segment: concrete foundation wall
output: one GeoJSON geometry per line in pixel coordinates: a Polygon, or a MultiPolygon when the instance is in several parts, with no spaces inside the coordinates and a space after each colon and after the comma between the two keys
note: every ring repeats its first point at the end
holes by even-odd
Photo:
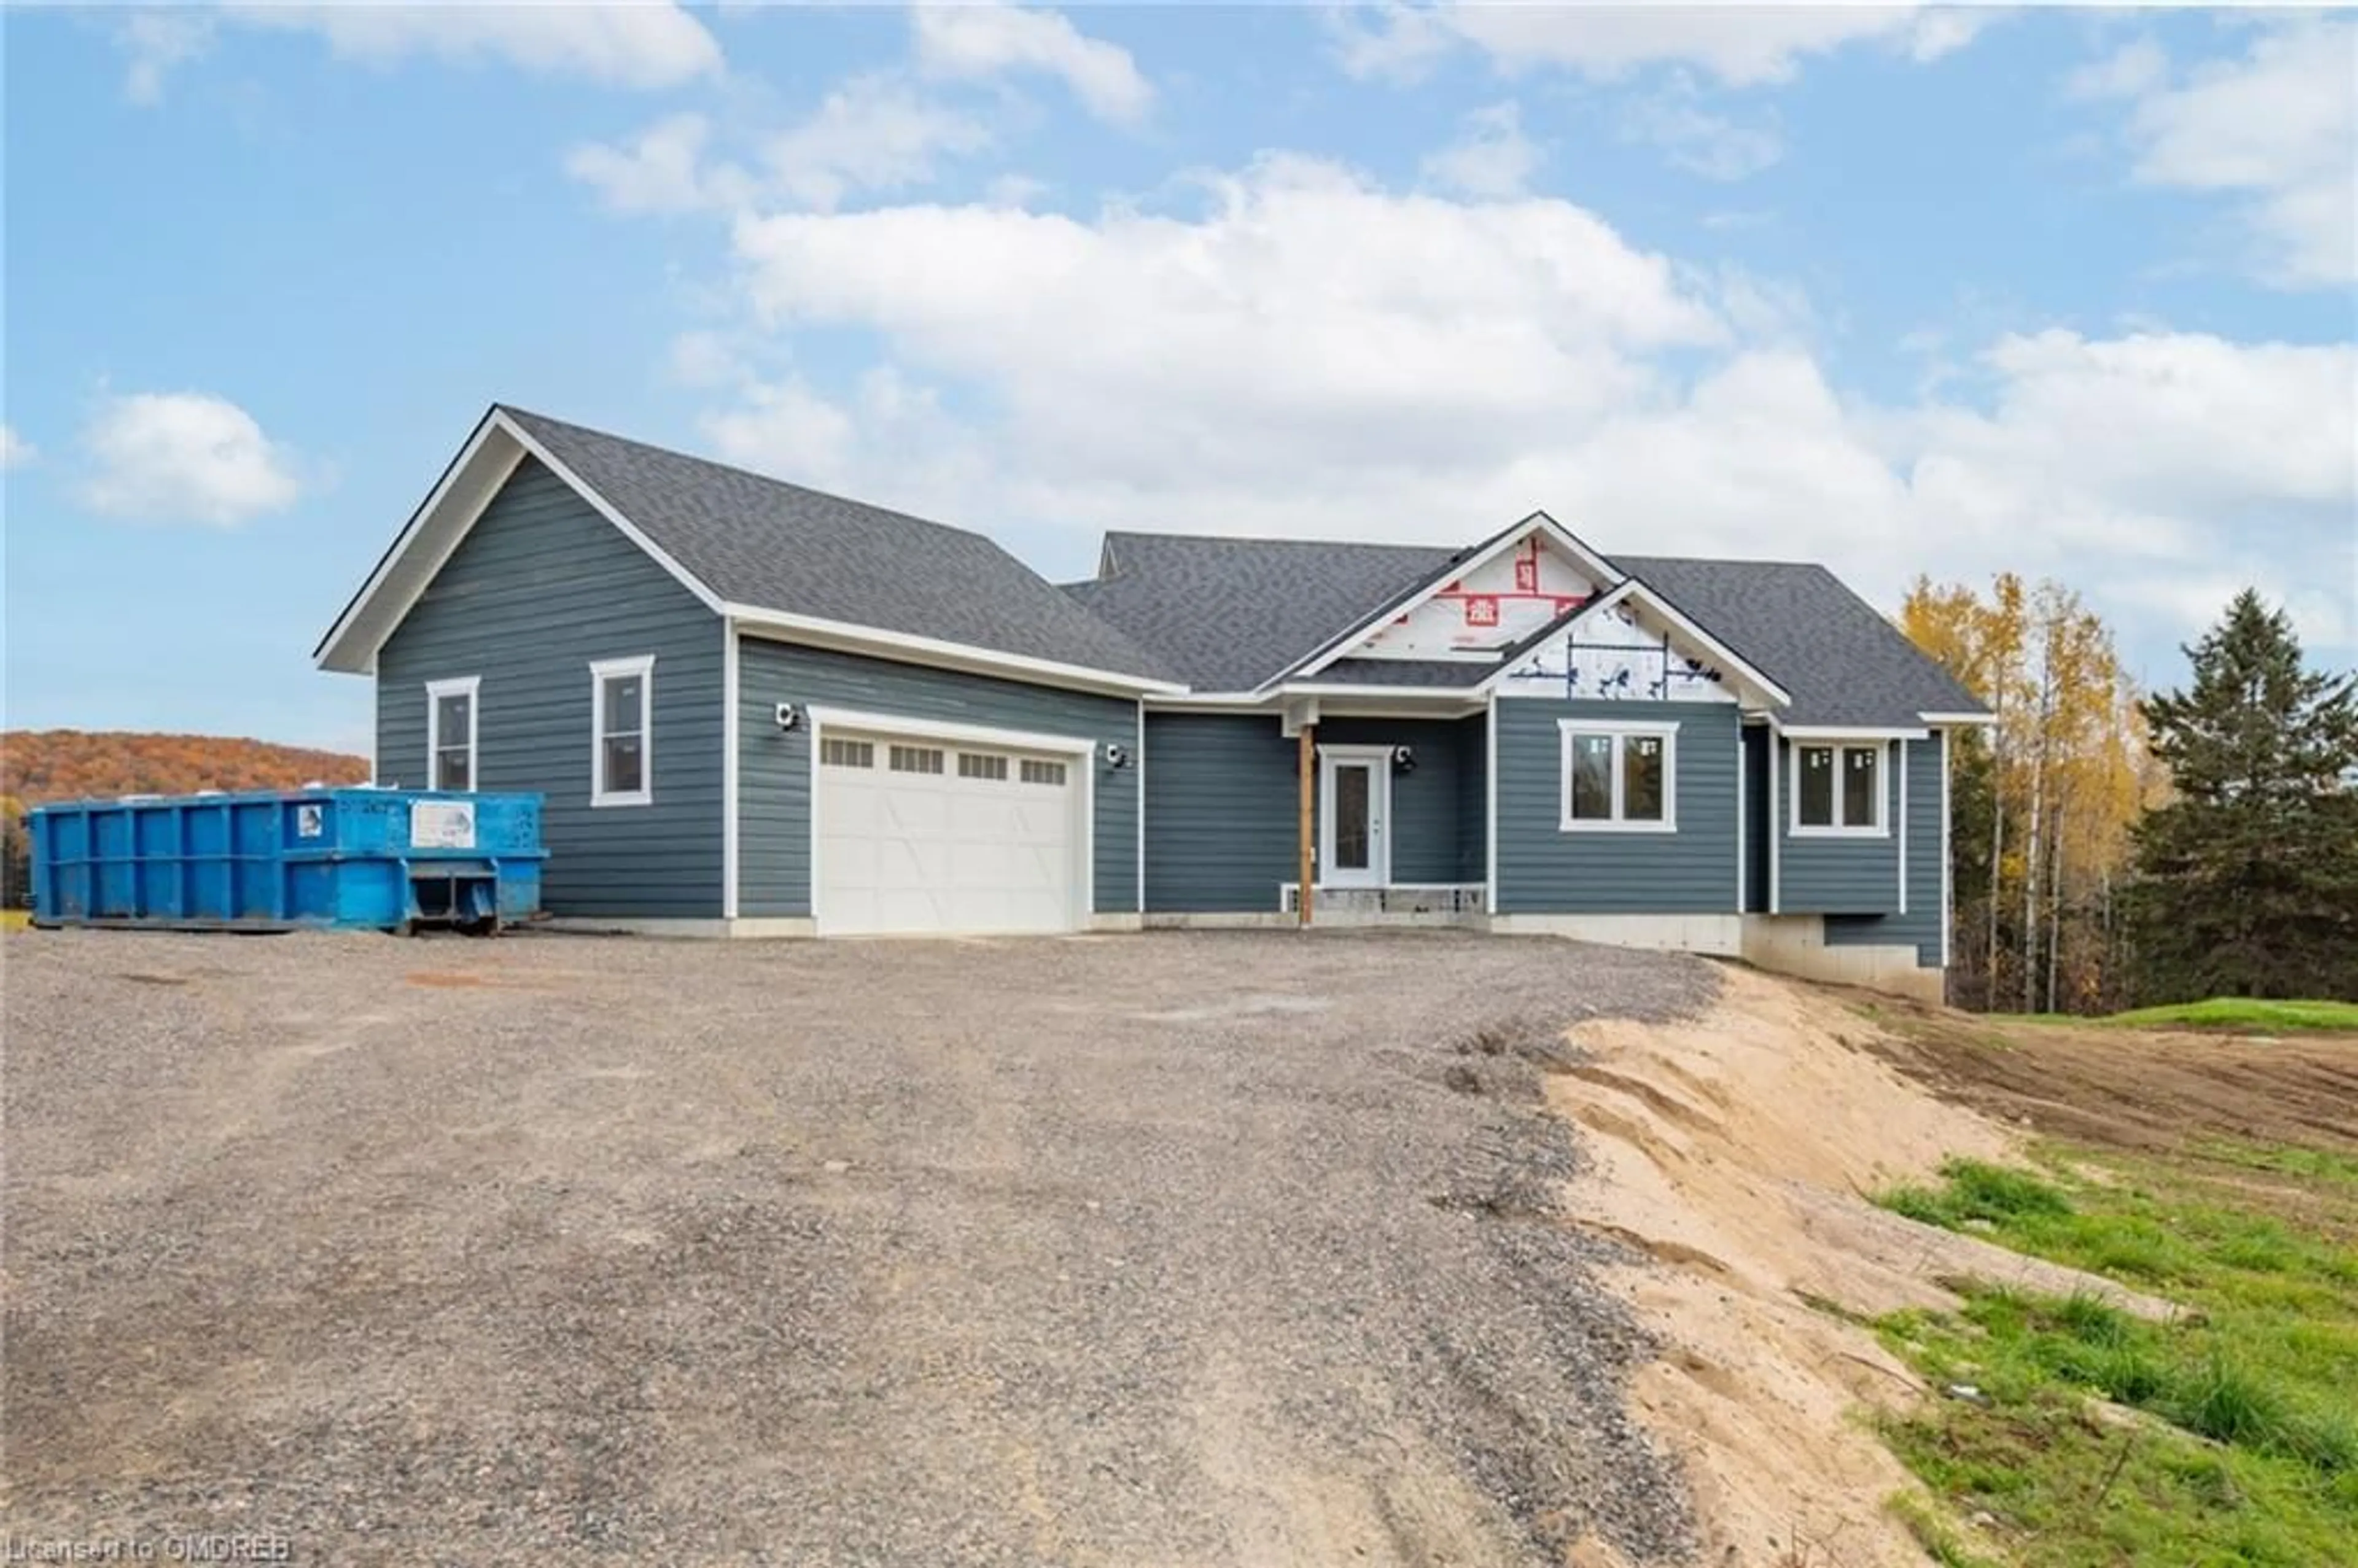
{"type": "Polygon", "coordinates": [[[1762,968],[1804,979],[1853,985],[1937,1004],[1945,999],[1945,970],[1921,965],[1916,944],[1828,946],[1825,941],[1823,918],[1816,915],[1746,915],[1740,957],[1762,968]]]}

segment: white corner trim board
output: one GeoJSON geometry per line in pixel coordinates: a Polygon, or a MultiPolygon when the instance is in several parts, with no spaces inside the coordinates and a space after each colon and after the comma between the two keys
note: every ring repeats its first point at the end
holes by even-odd
{"type": "Polygon", "coordinates": [[[740,638],[733,619],[723,617],[723,717],[722,796],[723,824],[722,918],[732,921],[738,918],[741,900],[741,832],[740,808],[741,760],[740,740],[741,683],[740,638]]]}

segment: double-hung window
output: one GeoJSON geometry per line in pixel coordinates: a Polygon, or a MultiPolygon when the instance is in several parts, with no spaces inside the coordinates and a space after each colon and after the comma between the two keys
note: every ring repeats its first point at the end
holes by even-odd
{"type": "Polygon", "coordinates": [[[652,802],[652,655],[595,662],[591,663],[593,724],[591,806],[644,806],[652,802]]]}
{"type": "Polygon", "coordinates": [[[1887,832],[1883,762],[1885,748],[1882,744],[1796,744],[1793,749],[1793,830],[1801,835],[1880,836],[1887,832]]]}
{"type": "Polygon", "coordinates": [[[471,792],[478,787],[477,750],[477,714],[481,676],[466,676],[427,683],[427,741],[429,789],[471,792]]]}
{"type": "Polygon", "coordinates": [[[1675,832],[1676,723],[1614,722],[1560,719],[1563,746],[1562,829],[1675,832]]]}

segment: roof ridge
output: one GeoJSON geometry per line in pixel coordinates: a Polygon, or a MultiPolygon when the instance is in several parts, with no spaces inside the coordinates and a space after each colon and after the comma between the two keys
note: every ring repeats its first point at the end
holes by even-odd
{"type": "Polygon", "coordinates": [[[1466,546],[1433,543],[1381,542],[1319,537],[1258,535],[1199,533],[1170,530],[1109,529],[1104,531],[1104,538],[1176,540],[1194,543],[1271,546],[1344,546],[1359,549],[1378,549],[1389,551],[1455,551],[1466,546]]]}
{"type": "Polygon", "coordinates": [[[1005,546],[983,530],[944,522],[788,480],[708,457],[555,416],[504,402],[494,405],[505,413],[614,443],[658,454],[839,505],[894,517],[918,525],[984,540],[1010,556],[1005,546]]]}
{"type": "Polygon", "coordinates": [[[1732,557],[1676,556],[1657,555],[1641,551],[1607,556],[1617,563],[1627,558],[1682,564],[1753,567],[1779,567],[1815,570],[1830,576],[1834,575],[1823,562],[1815,561],[1732,557]]]}

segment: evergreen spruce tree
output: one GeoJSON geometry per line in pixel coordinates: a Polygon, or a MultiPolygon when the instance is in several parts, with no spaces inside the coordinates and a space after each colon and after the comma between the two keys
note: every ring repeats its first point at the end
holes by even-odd
{"type": "Polygon", "coordinates": [[[2190,688],[2155,696],[2142,705],[2156,754],[2169,769],[2175,795],[2148,815],[2136,829],[2139,879],[2131,910],[2147,1000],[2162,1003],[2218,995],[2358,999],[2358,676],[2309,671],[2288,617],[2246,589],[2188,654],[2193,667],[2190,688]]]}

